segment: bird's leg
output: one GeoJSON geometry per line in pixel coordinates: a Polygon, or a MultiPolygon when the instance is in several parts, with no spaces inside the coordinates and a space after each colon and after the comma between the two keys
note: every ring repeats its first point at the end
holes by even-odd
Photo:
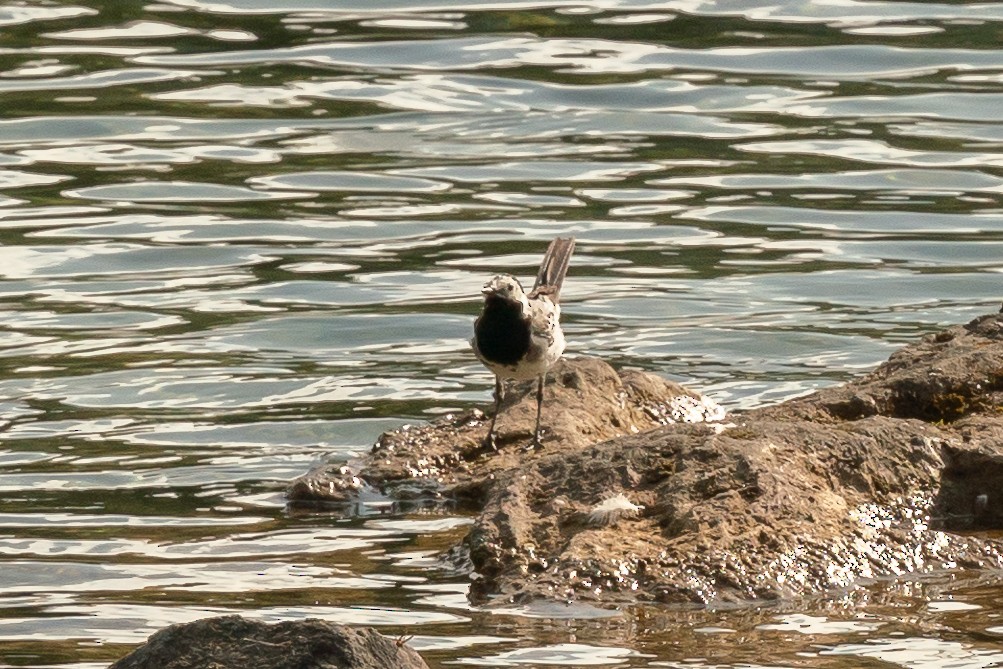
{"type": "Polygon", "coordinates": [[[536,396],[537,402],[537,407],[536,422],[532,440],[530,446],[531,449],[535,449],[542,448],[541,436],[542,437],[540,425],[542,411],[543,395],[546,373],[539,377],[536,396]]]}
{"type": "Polygon", "coordinates": [[[496,419],[500,409],[500,405],[503,397],[503,385],[500,377],[496,376],[494,392],[494,407],[488,431],[482,445],[485,448],[489,448],[493,450],[497,450],[496,441],[494,431],[496,419]]]}

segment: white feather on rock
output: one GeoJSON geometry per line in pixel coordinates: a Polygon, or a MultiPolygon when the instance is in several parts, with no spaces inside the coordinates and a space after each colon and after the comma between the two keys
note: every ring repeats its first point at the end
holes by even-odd
{"type": "Polygon", "coordinates": [[[636,517],[644,507],[640,505],[633,504],[622,492],[605,499],[591,509],[588,518],[589,525],[602,527],[612,525],[623,519],[636,517]]]}

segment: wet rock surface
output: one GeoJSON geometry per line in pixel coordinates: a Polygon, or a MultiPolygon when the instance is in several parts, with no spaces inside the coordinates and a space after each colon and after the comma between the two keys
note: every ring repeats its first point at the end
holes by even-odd
{"type": "Polygon", "coordinates": [[[543,422],[547,430],[542,450],[526,451],[535,407],[529,387],[510,395],[497,421],[502,434],[496,451],[481,447],[487,421],[476,411],[383,435],[357,471],[337,468],[312,472],[291,486],[290,500],[349,500],[373,488],[401,497],[441,496],[475,503],[481,514],[456,554],[468,555],[476,575],[471,595],[475,601],[548,599],[611,602],[651,601],[708,605],[798,597],[849,586],[866,579],[942,569],[1003,567],[1003,543],[972,531],[1003,527],[1003,326],[1001,316],[994,314],[936,333],[900,350],[873,372],[853,382],[770,407],[724,417],[713,404],[670,382],[637,371],[619,375],[599,360],[582,358],[564,361],[547,388],[543,422]]]}
{"type": "Polygon", "coordinates": [[[384,637],[371,628],[356,628],[337,625],[316,619],[272,624],[246,619],[239,616],[224,616],[170,626],[152,635],[146,643],[112,665],[110,669],[267,669],[427,669],[427,665],[417,652],[403,643],[384,637]]]}

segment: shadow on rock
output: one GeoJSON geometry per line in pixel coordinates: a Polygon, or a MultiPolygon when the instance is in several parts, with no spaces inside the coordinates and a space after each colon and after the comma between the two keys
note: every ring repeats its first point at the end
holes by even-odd
{"type": "Polygon", "coordinates": [[[483,448],[486,418],[479,410],[384,434],[359,467],[320,468],[295,481],[289,492],[291,504],[350,503],[377,492],[402,500],[451,500],[474,505],[481,514],[455,555],[470,558],[477,579],[470,595],[478,602],[544,599],[619,602],[651,601],[707,605],[793,598],[850,586],[862,580],[959,567],[1003,566],[1003,543],[961,531],[1001,527],[1003,504],[1003,418],[997,413],[1003,399],[1003,320],[991,314],[930,336],[903,349],[862,379],[784,403],[727,417],[711,400],[642,371],[619,374],[596,358],[565,360],[551,375],[544,406],[545,448],[528,452],[535,407],[529,387],[512,394],[498,417],[498,450],[483,448]]]}

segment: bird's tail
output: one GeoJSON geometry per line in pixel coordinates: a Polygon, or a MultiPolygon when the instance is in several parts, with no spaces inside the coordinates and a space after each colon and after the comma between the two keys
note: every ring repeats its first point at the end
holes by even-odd
{"type": "Polygon", "coordinates": [[[532,293],[545,292],[550,295],[554,302],[558,302],[560,290],[567,272],[575,245],[575,238],[555,238],[550,244],[543,258],[532,293]]]}

